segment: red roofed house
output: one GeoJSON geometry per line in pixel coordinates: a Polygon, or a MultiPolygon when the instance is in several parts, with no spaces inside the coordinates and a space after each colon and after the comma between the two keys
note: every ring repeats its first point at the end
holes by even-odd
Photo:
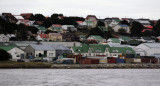
{"type": "Polygon", "coordinates": [[[62,42],[62,35],[59,33],[49,33],[50,40],[53,41],[58,42],[62,42]]]}
{"type": "Polygon", "coordinates": [[[42,41],[49,41],[49,37],[50,38],[48,34],[39,34],[36,38],[37,40],[42,41]]]}
{"type": "Polygon", "coordinates": [[[24,19],[30,20],[34,20],[34,16],[33,13],[22,13],[21,16],[23,16],[24,19]]]}
{"type": "Polygon", "coordinates": [[[18,20],[10,13],[2,13],[3,16],[5,20],[11,22],[12,23],[16,23],[18,20]]]}
{"type": "Polygon", "coordinates": [[[78,23],[78,27],[81,28],[88,26],[86,25],[88,24],[84,21],[75,21],[78,23]]]}
{"type": "Polygon", "coordinates": [[[63,25],[57,24],[53,24],[52,26],[47,29],[53,31],[55,32],[62,33],[63,33],[62,26],[63,25]]]}

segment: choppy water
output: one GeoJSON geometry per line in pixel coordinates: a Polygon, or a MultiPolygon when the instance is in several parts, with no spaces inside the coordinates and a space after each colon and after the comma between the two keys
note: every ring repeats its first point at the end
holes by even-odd
{"type": "Polygon", "coordinates": [[[113,69],[0,69],[0,86],[160,86],[160,70],[156,69],[113,69]]]}

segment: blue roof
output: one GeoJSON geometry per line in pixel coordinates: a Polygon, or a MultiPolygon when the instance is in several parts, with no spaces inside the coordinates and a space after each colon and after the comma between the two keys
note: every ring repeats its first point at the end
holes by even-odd
{"type": "Polygon", "coordinates": [[[128,25],[120,24],[121,27],[128,27],[128,25]]]}

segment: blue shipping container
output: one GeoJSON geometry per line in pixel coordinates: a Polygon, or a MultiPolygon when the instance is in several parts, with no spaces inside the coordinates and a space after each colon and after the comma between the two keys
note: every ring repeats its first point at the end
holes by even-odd
{"type": "Polygon", "coordinates": [[[116,63],[125,63],[125,59],[116,59],[116,63]]]}

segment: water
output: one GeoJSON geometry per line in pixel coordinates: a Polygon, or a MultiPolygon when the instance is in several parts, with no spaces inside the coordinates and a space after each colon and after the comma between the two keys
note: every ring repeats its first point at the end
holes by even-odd
{"type": "Polygon", "coordinates": [[[0,86],[160,86],[160,70],[158,69],[115,69],[0,69],[0,86]]]}

